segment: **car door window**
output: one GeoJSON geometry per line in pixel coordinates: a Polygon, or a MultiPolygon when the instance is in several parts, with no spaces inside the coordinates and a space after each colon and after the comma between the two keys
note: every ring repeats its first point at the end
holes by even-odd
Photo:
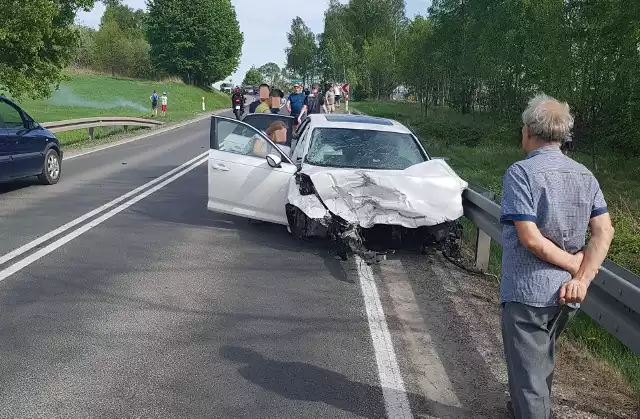
{"type": "Polygon", "coordinates": [[[24,128],[24,123],[22,117],[18,109],[4,101],[0,100],[0,128],[9,129],[15,129],[24,128]]]}
{"type": "Polygon", "coordinates": [[[301,123],[298,127],[295,133],[294,138],[296,139],[300,139],[309,125],[310,123],[310,119],[307,119],[301,123]]]}
{"type": "Polygon", "coordinates": [[[288,153],[289,147],[285,145],[277,147],[255,128],[239,121],[229,119],[217,118],[216,125],[215,140],[212,145],[213,149],[230,153],[237,154],[259,158],[263,158],[268,154],[276,153],[280,155],[283,163],[289,163],[288,158],[288,153]]]}
{"type": "Polygon", "coordinates": [[[286,145],[290,147],[292,143],[293,131],[293,122],[296,120],[291,116],[275,114],[248,114],[243,118],[242,122],[246,123],[263,132],[266,132],[271,124],[277,121],[283,122],[287,127],[287,138],[286,145]]]}
{"type": "Polygon", "coordinates": [[[293,136],[292,149],[292,155],[294,155],[296,150],[299,150],[299,143],[301,143],[304,135],[308,132],[307,128],[310,124],[310,120],[307,119],[299,125],[296,131],[293,136]]]}

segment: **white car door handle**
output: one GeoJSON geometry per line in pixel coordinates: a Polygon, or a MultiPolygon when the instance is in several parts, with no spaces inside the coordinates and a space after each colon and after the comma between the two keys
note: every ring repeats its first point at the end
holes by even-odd
{"type": "Polygon", "coordinates": [[[222,164],[213,164],[211,165],[212,169],[222,171],[229,171],[229,168],[225,166],[222,164]]]}

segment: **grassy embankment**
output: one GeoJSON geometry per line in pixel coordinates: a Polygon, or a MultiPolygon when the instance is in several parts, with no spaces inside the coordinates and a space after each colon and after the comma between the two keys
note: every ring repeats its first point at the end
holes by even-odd
{"type": "MultiPolygon", "coordinates": [[[[68,70],[71,81],[61,84],[59,90],[55,91],[48,100],[23,100],[18,102],[36,121],[43,122],[99,116],[126,116],[150,118],[152,114],[150,96],[155,88],[160,96],[164,90],[168,93],[167,116],[162,118],[160,106],[158,106],[158,120],[165,122],[175,122],[197,116],[201,111],[202,96],[205,96],[206,110],[210,111],[231,105],[229,96],[221,93],[184,84],[178,80],[152,81],[120,78],[68,70]]],[[[66,147],[77,147],[115,139],[124,132],[122,127],[103,127],[95,129],[95,141],[89,143],[87,129],[58,133],[57,136],[66,147]]],[[[129,132],[132,132],[134,127],[130,127],[129,132]]]]}
{"type": "MultiPolygon", "coordinates": [[[[427,118],[421,117],[417,104],[403,102],[362,102],[354,104],[356,109],[370,115],[392,118],[408,124],[416,131],[430,154],[434,156],[445,156],[451,159],[449,163],[463,179],[485,187],[501,195],[502,176],[510,164],[525,157],[520,148],[519,129],[521,125],[517,120],[512,123],[496,120],[485,114],[464,115],[445,109],[430,110],[427,118]]],[[[598,169],[595,173],[605,194],[613,219],[616,233],[609,257],[615,262],[640,275],[640,158],[631,159],[625,156],[609,154],[602,149],[597,158],[598,169]]],[[[610,335],[584,314],[580,312],[572,323],[568,333],[571,338],[590,349],[595,355],[607,361],[628,378],[636,392],[640,394],[640,358],[627,349],[614,337],[610,335]]],[[[501,247],[493,243],[491,269],[494,274],[500,275],[501,247]]],[[[593,170],[592,157],[577,151],[570,156],[593,170]]],[[[465,239],[474,239],[470,233],[465,239]]]]}

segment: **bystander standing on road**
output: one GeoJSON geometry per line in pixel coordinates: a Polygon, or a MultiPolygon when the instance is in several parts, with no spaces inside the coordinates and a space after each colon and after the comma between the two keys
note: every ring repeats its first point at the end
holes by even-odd
{"type": "Polygon", "coordinates": [[[606,256],[613,237],[613,229],[605,200],[595,177],[583,166],[563,154],[560,148],[563,140],[568,137],[573,126],[573,119],[568,105],[545,95],[539,95],[531,100],[523,113],[522,146],[528,157],[510,166],[504,177],[501,222],[504,226],[503,235],[502,277],[500,291],[502,333],[511,399],[507,407],[517,419],[551,419],[550,398],[555,360],[556,341],[586,295],[590,283],[594,278],[606,256]],[[587,228],[591,228],[591,238],[584,248],[587,228]]]}
{"type": "Polygon", "coordinates": [[[275,114],[279,114],[281,107],[284,94],[280,89],[275,88],[271,90],[270,95],[270,101],[269,101],[271,113],[275,114]]]}
{"type": "Polygon", "coordinates": [[[254,102],[250,105],[249,109],[249,113],[271,113],[270,106],[270,92],[269,85],[265,84],[261,84],[259,87],[259,102],[254,102]]]}
{"type": "Polygon", "coordinates": [[[289,95],[286,106],[288,111],[293,118],[294,116],[296,124],[302,110],[305,100],[306,96],[302,91],[302,87],[299,83],[295,83],[293,87],[295,91],[289,95]]]}
{"type": "Polygon", "coordinates": [[[314,83],[311,90],[310,94],[306,96],[302,110],[300,115],[298,118],[298,124],[300,124],[303,116],[311,114],[321,114],[323,109],[326,114],[327,110],[323,95],[319,95],[319,85],[314,83]]]}
{"type": "Polygon", "coordinates": [[[333,90],[335,99],[335,105],[338,110],[340,108],[341,100],[342,88],[340,84],[336,82],[335,82],[333,86],[333,90]]]}
{"type": "Polygon", "coordinates": [[[330,114],[336,111],[335,105],[336,97],[335,95],[334,90],[331,85],[327,85],[327,86],[324,97],[325,102],[326,106],[326,111],[329,115],[330,114]]]}
{"type": "Polygon", "coordinates": [[[341,88],[343,93],[345,104],[345,112],[349,114],[349,104],[350,90],[350,86],[348,82],[346,82],[341,88]]]}

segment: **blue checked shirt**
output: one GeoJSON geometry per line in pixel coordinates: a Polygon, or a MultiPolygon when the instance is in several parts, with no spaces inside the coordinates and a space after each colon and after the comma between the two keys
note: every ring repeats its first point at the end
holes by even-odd
{"type": "Polygon", "coordinates": [[[502,279],[500,289],[501,302],[517,302],[536,307],[556,306],[561,285],[572,277],[567,271],[539,259],[519,242],[513,221],[534,221],[544,236],[569,253],[576,253],[583,248],[590,218],[607,212],[607,206],[598,182],[587,168],[564,155],[557,146],[549,146],[531,152],[524,160],[515,163],[507,171],[504,177],[501,221],[503,229],[502,279]]]}

